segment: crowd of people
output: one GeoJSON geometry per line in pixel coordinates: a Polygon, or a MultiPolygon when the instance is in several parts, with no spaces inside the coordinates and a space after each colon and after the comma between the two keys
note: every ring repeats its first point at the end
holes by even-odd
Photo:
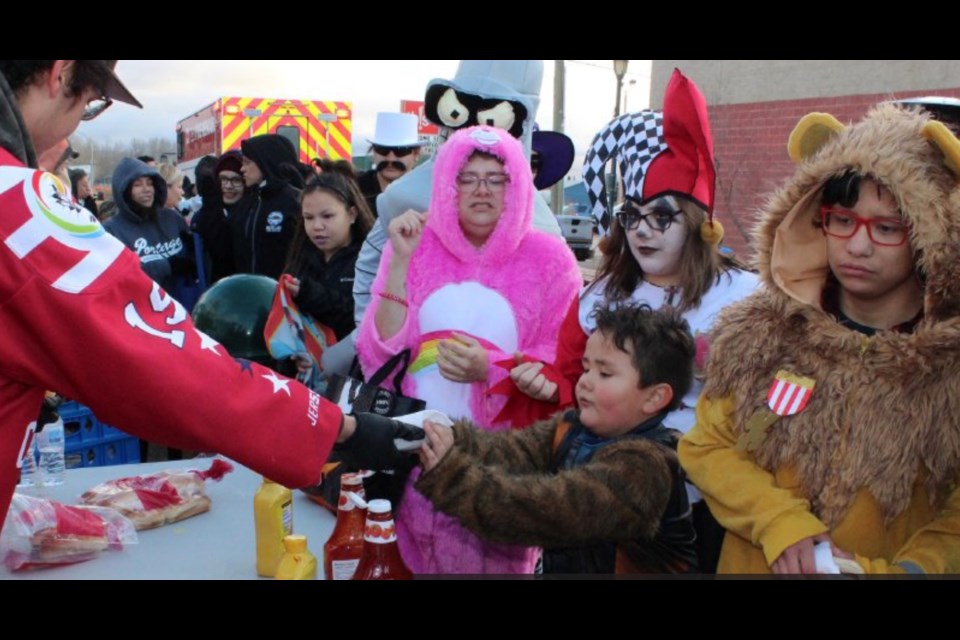
{"type": "MultiPolygon", "coordinates": [[[[469,61],[449,80],[432,80],[425,92],[425,114],[441,129],[438,154],[423,161],[415,115],[380,113],[371,143],[372,169],[357,176],[349,163],[319,159],[307,166],[287,138],[268,134],[244,140],[240,150],[198,164],[195,198],[184,197],[184,176],[173,166],[125,158],[112,175],[116,213],[102,227],[127,248],[104,238],[69,250],[90,250],[100,271],[75,282],[18,240],[16,215],[0,210],[5,275],[0,282],[0,317],[13,328],[3,342],[6,381],[31,390],[2,406],[3,507],[12,489],[14,452],[39,392],[49,388],[82,400],[105,418],[164,444],[222,452],[291,486],[313,486],[335,440],[346,464],[365,469],[408,468],[393,439],[424,439],[396,510],[399,548],[408,567],[419,574],[820,573],[842,566],[864,573],[946,573],[960,571],[960,459],[954,369],[960,366],[960,144],[953,129],[916,105],[881,104],[849,127],[820,112],[801,119],[788,142],[797,170],[767,201],[761,213],[752,267],[722,251],[723,229],[715,215],[714,144],[705,96],[678,70],[667,86],[662,109],[622,115],[598,132],[586,155],[584,175],[602,237],[600,270],[586,283],[539,190],[562,178],[572,161],[543,155],[572,144],[542,145],[531,155],[543,61],[469,61]],[[336,335],[322,359],[323,372],[369,376],[404,352],[410,357],[400,391],[455,420],[453,429],[427,422],[422,430],[377,415],[346,416],[316,393],[262,366],[232,359],[214,339],[191,328],[177,297],[206,273],[211,283],[235,274],[286,277],[298,308],[336,335]],[[15,312],[31,295],[43,301],[51,319],[82,316],[76,340],[47,325],[26,326],[15,312]],[[223,395],[241,397],[224,416],[191,381],[217,369],[223,395]],[[85,352],[125,361],[103,380],[92,380],[80,367],[85,352]],[[112,313],[129,297],[125,329],[107,334],[91,314],[112,313]],[[622,179],[622,202],[606,202],[605,173],[611,165],[622,179]],[[140,366],[172,346],[168,376],[140,366]]],[[[112,71],[115,61],[3,61],[0,89],[13,114],[43,107],[61,121],[29,128],[32,118],[3,120],[1,171],[65,173],[71,126],[110,99],[140,106],[112,71]]],[[[98,214],[86,174],[73,170],[62,205],[71,219],[98,214]]]]}

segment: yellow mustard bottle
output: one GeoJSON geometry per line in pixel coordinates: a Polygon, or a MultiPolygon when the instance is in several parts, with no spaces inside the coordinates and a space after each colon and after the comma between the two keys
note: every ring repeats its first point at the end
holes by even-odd
{"type": "Polygon", "coordinates": [[[285,552],[278,566],[275,578],[279,580],[315,580],[317,576],[317,559],[307,548],[307,538],[303,535],[287,535],[283,541],[285,552]]]}
{"type": "Polygon", "coordinates": [[[283,539],[293,532],[292,491],[268,479],[264,478],[254,497],[254,510],[257,560],[257,573],[263,577],[274,577],[284,552],[283,539]]]}

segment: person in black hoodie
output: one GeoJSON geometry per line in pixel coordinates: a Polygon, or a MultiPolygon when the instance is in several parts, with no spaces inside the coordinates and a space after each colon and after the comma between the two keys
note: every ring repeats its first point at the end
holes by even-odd
{"type": "Polygon", "coordinates": [[[289,140],[273,133],[244,140],[241,144],[243,159],[241,171],[248,192],[228,220],[232,242],[235,265],[238,273],[255,273],[277,279],[283,271],[284,263],[296,228],[299,222],[299,191],[303,184],[297,151],[289,140]]]}
{"type": "Polygon", "coordinates": [[[355,262],[362,243],[373,224],[373,217],[356,182],[338,173],[330,172],[314,178],[308,183],[301,196],[300,207],[303,221],[297,227],[284,272],[296,277],[291,291],[300,310],[332,329],[338,341],[350,334],[355,327],[352,289],[353,285],[355,262]]]}
{"type": "Polygon", "coordinates": [[[242,161],[239,151],[232,151],[225,154],[218,159],[210,156],[201,159],[195,170],[198,192],[202,199],[201,207],[194,215],[190,224],[192,231],[201,237],[205,256],[209,284],[236,273],[229,222],[232,212],[242,199],[244,194],[243,179],[240,172],[242,161]]]}
{"type": "Polygon", "coordinates": [[[143,271],[168,292],[173,292],[177,276],[189,277],[195,274],[192,244],[184,218],[177,211],[162,208],[167,196],[167,184],[156,170],[133,158],[124,158],[117,167],[112,178],[112,186],[118,210],[117,214],[104,223],[105,229],[138,255],[143,271]]]}

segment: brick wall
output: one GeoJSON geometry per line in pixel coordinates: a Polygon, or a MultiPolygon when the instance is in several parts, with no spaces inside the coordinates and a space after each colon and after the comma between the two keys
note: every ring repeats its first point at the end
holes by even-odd
{"type": "Polygon", "coordinates": [[[872,105],[887,100],[932,95],[960,97],[959,88],[863,95],[857,95],[709,106],[709,113],[713,132],[718,172],[715,210],[726,230],[725,245],[731,247],[740,257],[751,258],[750,235],[758,210],[766,196],[780,186],[793,173],[793,164],[787,155],[786,147],[789,134],[802,116],[814,111],[828,112],[846,124],[860,119],[872,105]]]}

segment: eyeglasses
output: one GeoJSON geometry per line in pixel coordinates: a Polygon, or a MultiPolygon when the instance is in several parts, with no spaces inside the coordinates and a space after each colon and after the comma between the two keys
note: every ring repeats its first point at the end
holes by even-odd
{"type": "Polygon", "coordinates": [[[392,152],[397,158],[405,157],[415,152],[419,148],[410,146],[400,147],[390,147],[377,145],[373,145],[372,148],[375,153],[382,156],[386,156],[392,152]]]}
{"type": "Polygon", "coordinates": [[[505,174],[500,173],[487,175],[486,177],[481,177],[477,174],[468,173],[457,175],[456,182],[461,192],[473,192],[477,190],[480,184],[484,184],[491,192],[498,192],[503,190],[509,181],[509,177],[505,174]]]}
{"type": "Polygon", "coordinates": [[[621,227],[626,231],[632,231],[639,228],[641,221],[645,222],[650,229],[662,232],[666,232],[671,226],[673,222],[682,212],[679,210],[673,210],[666,208],[659,207],[646,214],[642,214],[639,209],[633,206],[626,205],[616,214],[616,218],[621,227]]]}
{"type": "Polygon", "coordinates": [[[230,186],[241,187],[244,185],[244,181],[242,177],[230,177],[220,176],[219,181],[222,186],[230,186]]]}
{"type": "Polygon", "coordinates": [[[89,121],[94,119],[104,112],[108,108],[113,104],[113,100],[105,97],[91,99],[87,104],[81,117],[81,121],[89,121]]]}
{"type": "Polygon", "coordinates": [[[861,226],[866,226],[869,238],[875,244],[882,246],[901,246],[907,241],[911,225],[898,218],[885,217],[877,218],[862,218],[850,211],[845,209],[826,207],[821,207],[822,228],[826,234],[843,239],[848,239],[857,234],[861,226]]]}

